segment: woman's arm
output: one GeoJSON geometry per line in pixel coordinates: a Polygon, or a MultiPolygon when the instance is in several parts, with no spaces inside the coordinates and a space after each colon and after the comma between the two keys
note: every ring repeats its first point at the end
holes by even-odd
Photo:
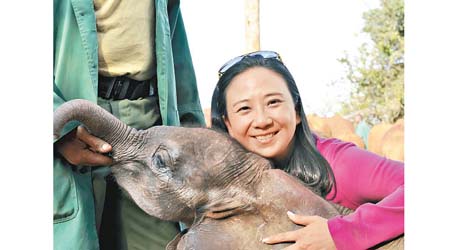
{"type": "Polygon", "coordinates": [[[320,139],[316,142],[318,149],[330,164],[336,179],[336,185],[327,197],[330,201],[355,210],[352,214],[345,216],[339,216],[328,220],[328,227],[337,249],[365,249],[394,238],[404,233],[404,164],[399,162],[388,159],[358,148],[354,144],[344,142],[334,139],[320,139]]]}

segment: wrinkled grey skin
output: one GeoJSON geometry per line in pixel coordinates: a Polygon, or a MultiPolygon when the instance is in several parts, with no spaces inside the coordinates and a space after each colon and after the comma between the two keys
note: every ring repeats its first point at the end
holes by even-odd
{"type": "Polygon", "coordinates": [[[84,124],[91,133],[111,144],[113,148],[112,155],[113,160],[112,171],[118,183],[145,212],[162,220],[179,221],[191,226],[187,233],[176,238],[167,248],[172,249],[258,249],[282,249],[290,244],[265,245],[260,241],[264,238],[273,234],[299,228],[289,220],[285,213],[289,210],[304,215],[317,215],[328,218],[338,215],[338,209],[303,186],[294,178],[280,170],[272,169],[269,161],[244,149],[235,141],[225,134],[203,128],[189,128],[158,126],[139,131],[127,126],[116,118],[93,103],[83,100],[73,100],[59,107],[54,114],[54,137],[59,138],[58,133],[68,121],[77,120],[84,124]]]}

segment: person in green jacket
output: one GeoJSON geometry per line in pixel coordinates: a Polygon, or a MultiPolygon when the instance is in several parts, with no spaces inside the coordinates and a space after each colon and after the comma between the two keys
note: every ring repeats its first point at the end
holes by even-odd
{"type": "MultiPolygon", "coordinates": [[[[195,75],[179,4],[179,1],[165,0],[92,0],[54,0],[53,101],[53,110],[71,99],[86,99],[98,104],[129,125],[138,129],[146,129],[155,125],[180,126],[186,124],[204,125],[204,118],[198,95],[195,75]]],[[[144,213],[116,184],[110,174],[111,159],[106,154],[112,150],[109,144],[92,135],[77,122],[71,122],[63,129],[62,137],[54,142],[54,208],[53,212],[54,234],[54,249],[164,249],[166,244],[179,232],[177,223],[161,221],[144,213]]]]}

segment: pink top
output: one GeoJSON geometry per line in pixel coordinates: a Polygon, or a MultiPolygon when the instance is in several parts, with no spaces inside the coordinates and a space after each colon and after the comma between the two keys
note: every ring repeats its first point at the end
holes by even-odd
{"type": "Polygon", "coordinates": [[[352,143],[344,142],[337,139],[326,139],[317,137],[316,145],[318,150],[329,163],[335,175],[336,185],[326,197],[330,201],[355,210],[352,214],[345,216],[338,216],[328,220],[328,227],[337,249],[341,250],[346,249],[367,249],[377,244],[396,237],[404,233],[404,166],[402,162],[394,161],[359,148],[352,143]],[[332,197],[336,191],[336,197],[332,197]]]}

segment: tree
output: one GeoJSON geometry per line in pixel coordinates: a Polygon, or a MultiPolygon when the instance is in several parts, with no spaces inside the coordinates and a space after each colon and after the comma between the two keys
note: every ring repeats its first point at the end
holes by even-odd
{"type": "Polygon", "coordinates": [[[246,49],[246,53],[255,51],[260,50],[260,33],[259,10],[259,0],[245,0],[245,27],[246,49]]]}
{"type": "Polygon", "coordinates": [[[373,124],[381,121],[391,123],[404,116],[404,5],[403,0],[381,0],[380,8],[370,10],[364,13],[363,17],[365,21],[364,32],[369,34],[373,45],[363,43],[359,49],[359,56],[351,61],[348,55],[338,60],[345,65],[347,70],[347,77],[352,84],[352,90],[350,102],[344,104],[341,113],[346,114],[358,112],[369,118],[368,121],[373,124]]]}

